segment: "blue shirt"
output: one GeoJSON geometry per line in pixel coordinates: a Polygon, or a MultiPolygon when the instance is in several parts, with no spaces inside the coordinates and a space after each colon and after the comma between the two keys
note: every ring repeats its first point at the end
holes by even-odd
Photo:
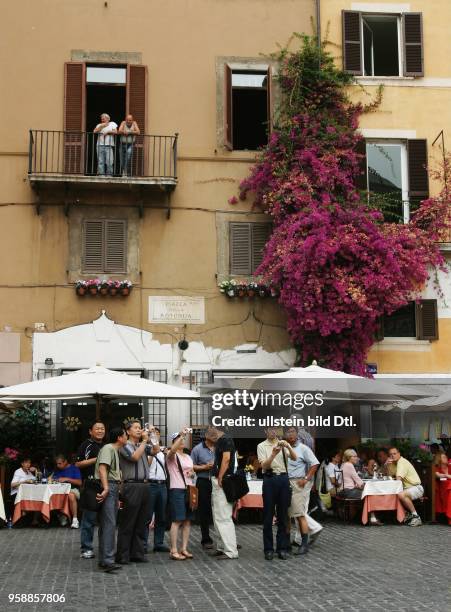
{"type": "Polygon", "coordinates": [[[299,442],[293,449],[297,456],[297,460],[288,459],[288,472],[289,478],[303,478],[312,466],[319,465],[319,462],[311,449],[306,445],[299,442]]]}
{"type": "Polygon", "coordinates": [[[74,465],[70,464],[65,468],[61,470],[56,470],[51,477],[55,480],[61,478],[82,479],[81,473],[79,469],[74,465]]]}
{"type": "MultiPolygon", "coordinates": [[[[194,465],[204,465],[210,463],[214,461],[214,450],[208,448],[204,441],[198,444],[192,449],[191,456],[194,465]]],[[[196,472],[197,478],[211,479],[211,470],[206,471],[196,472]]]]}

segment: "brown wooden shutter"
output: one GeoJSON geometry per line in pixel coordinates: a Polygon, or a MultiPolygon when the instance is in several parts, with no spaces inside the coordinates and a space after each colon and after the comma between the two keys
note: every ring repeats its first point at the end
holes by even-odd
{"type": "Polygon", "coordinates": [[[83,242],[82,247],[83,251],[82,260],[82,271],[85,273],[92,273],[90,272],[100,273],[104,271],[104,224],[103,220],[85,220],[83,227],[83,242]]]}
{"type": "Polygon", "coordinates": [[[427,163],[428,165],[427,146],[427,141],[424,139],[416,139],[412,140],[408,140],[408,156],[409,188],[409,197],[414,197],[427,198],[429,195],[429,185],[427,163]]]}
{"type": "Polygon", "coordinates": [[[247,275],[251,274],[251,224],[243,222],[230,222],[230,238],[229,242],[230,254],[230,273],[234,275],[247,275]]]}
{"type": "Polygon", "coordinates": [[[426,299],[416,304],[416,319],[417,339],[424,340],[438,340],[438,321],[437,300],[433,299],[426,299]]]}
{"type": "Polygon", "coordinates": [[[105,264],[104,271],[108,273],[126,273],[126,268],[127,224],[125,220],[105,220],[105,228],[104,233],[105,237],[104,244],[104,258],[105,264]]]}
{"type": "Polygon", "coordinates": [[[65,62],[64,79],[64,156],[63,170],[65,174],[78,174],[83,173],[84,163],[84,150],[85,110],[86,80],[86,68],[84,62],[65,62]]]}
{"type": "Polygon", "coordinates": [[[254,273],[261,263],[263,259],[263,251],[271,233],[271,224],[267,223],[251,223],[251,236],[252,240],[251,253],[251,273],[254,273]]]}
{"type": "Polygon", "coordinates": [[[361,17],[361,13],[356,11],[342,11],[343,66],[345,71],[355,75],[363,75],[362,64],[361,17]]]}
{"type": "Polygon", "coordinates": [[[406,13],[402,15],[402,26],[404,49],[404,76],[424,76],[423,32],[422,17],[422,13],[406,13]]]}
{"type": "Polygon", "coordinates": [[[272,73],[271,66],[268,66],[266,79],[267,81],[267,128],[268,140],[272,130],[273,106],[272,77],[272,73]]]}
{"type": "Polygon", "coordinates": [[[224,147],[229,150],[233,150],[233,112],[232,89],[232,70],[226,63],[224,66],[224,147]]]}
{"type": "Polygon", "coordinates": [[[132,174],[136,176],[147,176],[147,147],[145,147],[145,140],[144,135],[147,134],[147,85],[148,79],[147,66],[139,65],[127,65],[127,103],[126,114],[132,114],[139,127],[141,134],[136,137],[133,151],[132,166],[132,174]]]}
{"type": "Polygon", "coordinates": [[[366,143],[365,139],[361,139],[357,144],[355,151],[362,156],[360,160],[359,167],[359,172],[355,179],[355,184],[358,189],[364,190],[368,190],[367,164],[366,153],[366,143]]]}

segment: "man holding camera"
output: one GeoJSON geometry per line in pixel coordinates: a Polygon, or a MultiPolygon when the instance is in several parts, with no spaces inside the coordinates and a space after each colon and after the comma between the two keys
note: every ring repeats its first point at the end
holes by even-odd
{"type": "Polygon", "coordinates": [[[285,560],[288,558],[289,540],[287,532],[287,521],[291,492],[288,474],[288,457],[294,461],[298,458],[289,442],[279,439],[275,428],[268,428],[266,432],[267,438],[257,446],[257,455],[263,471],[263,532],[264,554],[266,560],[273,560],[274,554],[273,531],[273,519],[277,514],[277,525],[276,548],[279,559],[285,560]]]}
{"type": "Polygon", "coordinates": [[[125,425],[129,441],[119,451],[120,466],[123,480],[123,490],[122,494],[124,506],[118,531],[117,554],[116,562],[125,565],[131,561],[139,563],[147,562],[144,556],[146,543],[146,529],[149,518],[150,503],[148,477],[149,469],[146,451],[149,432],[142,430],[140,420],[134,420],[125,425]]]}

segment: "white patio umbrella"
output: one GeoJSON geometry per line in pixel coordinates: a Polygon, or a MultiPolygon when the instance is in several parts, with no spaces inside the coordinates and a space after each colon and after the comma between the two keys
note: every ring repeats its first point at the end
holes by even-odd
{"type": "Polygon", "coordinates": [[[412,402],[402,402],[399,406],[400,409],[405,410],[409,413],[416,412],[444,412],[451,409],[451,390],[447,390],[438,396],[422,398],[412,402]]]}
{"type": "Polygon", "coordinates": [[[28,400],[94,398],[99,406],[102,399],[133,397],[142,398],[192,399],[197,397],[199,393],[174,386],[141,378],[110,370],[100,366],[95,366],[88,369],[79,370],[69,374],[7,387],[0,388],[0,399],[9,400],[28,400]]]}
{"type": "Polygon", "coordinates": [[[253,379],[252,390],[261,389],[265,391],[282,390],[290,392],[311,392],[320,391],[326,394],[331,399],[341,399],[358,400],[371,402],[392,401],[398,399],[407,399],[412,400],[425,397],[425,393],[403,385],[398,385],[379,379],[372,379],[320,367],[314,361],[312,365],[304,368],[300,367],[293,367],[284,372],[264,374],[253,379]]]}

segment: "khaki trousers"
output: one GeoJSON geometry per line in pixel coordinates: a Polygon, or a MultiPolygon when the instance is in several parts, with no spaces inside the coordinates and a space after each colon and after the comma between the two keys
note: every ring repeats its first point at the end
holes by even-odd
{"type": "Polygon", "coordinates": [[[219,487],[217,477],[212,477],[212,509],[214,526],[217,540],[217,549],[223,552],[230,558],[238,558],[238,552],[236,538],[235,526],[232,519],[233,504],[228,502],[223,489],[219,487]]]}

